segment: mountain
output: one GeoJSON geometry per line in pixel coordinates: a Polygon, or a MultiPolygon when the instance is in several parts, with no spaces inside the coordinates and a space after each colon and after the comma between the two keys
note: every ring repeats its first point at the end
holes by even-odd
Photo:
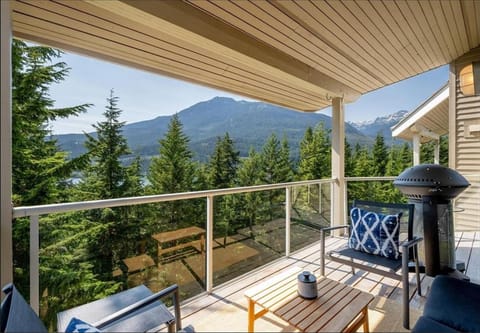
{"type": "Polygon", "coordinates": [[[374,120],[361,121],[357,122],[348,122],[348,124],[352,126],[365,135],[374,138],[376,137],[378,133],[381,133],[385,139],[385,141],[388,145],[392,139],[391,127],[396,124],[408,114],[408,111],[404,110],[400,110],[392,114],[382,117],[378,117],[374,120]]]}
{"type": "MultiPolygon", "coordinates": [[[[324,122],[326,128],[331,128],[331,117],[317,113],[304,113],[260,102],[236,101],[230,98],[219,97],[195,104],[179,112],[178,116],[183,126],[184,133],[190,138],[190,147],[194,153],[197,160],[206,161],[214,148],[217,138],[228,132],[241,156],[247,156],[251,145],[258,151],[261,149],[269,136],[274,132],[280,140],[286,134],[293,157],[298,157],[299,145],[308,126],[313,127],[320,122],[324,122]]],[[[124,125],[123,134],[127,139],[129,145],[135,154],[147,159],[158,154],[159,141],[167,131],[171,116],[162,116],[149,120],[124,125]]],[[[66,134],[56,136],[61,149],[71,153],[72,158],[86,151],[84,145],[85,138],[84,134],[66,134]]],[[[365,135],[351,125],[346,124],[346,136],[350,142],[371,145],[373,141],[371,137],[365,135]]]]}

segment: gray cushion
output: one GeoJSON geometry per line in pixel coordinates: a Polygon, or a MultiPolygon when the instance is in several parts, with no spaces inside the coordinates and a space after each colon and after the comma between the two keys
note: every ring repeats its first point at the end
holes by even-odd
{"type": "Polygon", "coordinates": [[[428,333],[432,332],[439,333],[453,333],[460,332],[452,328],[441,323],[424,316],[423,316],[418,319],[418,320],[413,328],[411,332],[414,333],[428,333]]]}
{"type": "Polygon", "coordinates": [[[24,299],[22,295],[18,291],[13,284],[9,284],[3,288],[3,291],[6,295],[1,305],[1,323],[0,332],[47,332],[47,330],[43,323],[38,316],[24,299]]]}
{"type": "Polygon", "coordinates": [[[432,284],[430,292],[425,305],[423,315],[457,330],[467,332],[480,332],[480,285],[462,280],[446,276],[437,276],[432,284]]]}

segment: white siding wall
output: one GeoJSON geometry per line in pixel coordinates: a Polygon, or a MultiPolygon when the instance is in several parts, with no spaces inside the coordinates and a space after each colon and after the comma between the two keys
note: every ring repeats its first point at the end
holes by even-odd
{"type": "Polygon", "coordinates": [[[455,136],[450,149],[454,148],[454,153],[449,156],[455,160],[450,162],[450,166],[456,169],[469,180],[471,186],[456,199],[455,205],[458,210],[463,210],[455,213],[456,230],[462,231],[467,230],[480,230],[480,132],[468,133],[469,126],[473,124],[480,124],[480,96],[476,96],[466,97],[461,94],[459,87],[458,72],[466,65],[474,61],[480,61],[480,48],[477,48],[456,60],[452,67],[457,75],[454,84],[454,92],[451,96],[454,102],[451,106],[454,107],[454,117],[450,118],[455,122],[451,128],[455,130],[455,136]]]}

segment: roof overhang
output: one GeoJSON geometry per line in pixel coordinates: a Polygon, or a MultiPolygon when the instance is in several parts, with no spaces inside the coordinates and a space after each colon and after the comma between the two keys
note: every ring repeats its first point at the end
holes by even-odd
{"type": "Polygon", "coordinates": [[[423,143],[433,140],[438,140],[440,136],[448,133],[449,86],[447,83],[422,104],[409,114],[397,124],[392,127],[392,136],[411,141],[415,135],[420,135],[420,142],[423,143]]]}
{"type": "Polygon", "coordinates": [[[316,111],[330,105],[333,97],[342,97],[346,103],[356,100],[360,95],[451,62],[480,44],[480,5],[473,1],[426,1],[420,0],[376,1],[284,1],[164,0],[160,1],[142,0],[76,0],[13,0],[12,5],[13,32],[16,37],[213,87],[302,111],[316,111]]]}

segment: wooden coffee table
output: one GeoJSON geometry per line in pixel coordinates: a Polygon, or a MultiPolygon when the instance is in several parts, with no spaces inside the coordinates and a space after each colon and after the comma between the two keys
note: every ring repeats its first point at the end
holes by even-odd
{"type": "Polygon", "coordinates": [[[248,302],[248,332],[254,332],[254,321],[270,311],[301,331],[316,332],[355,332],[362,324],[365,332],[369,332],[368,319],[368,304],[374,299],[373,295],[367,293],[324,277],[317,278],[318,292],[318,298],[313,300],[306,300],[297,295],[297,275],[301,272],[297,269],[296,271],[288,271],[273,277],[250,289],[245,292],[248,302]],[[255,305],[261,306],[261,310],[255,313],[255,305]]]}

